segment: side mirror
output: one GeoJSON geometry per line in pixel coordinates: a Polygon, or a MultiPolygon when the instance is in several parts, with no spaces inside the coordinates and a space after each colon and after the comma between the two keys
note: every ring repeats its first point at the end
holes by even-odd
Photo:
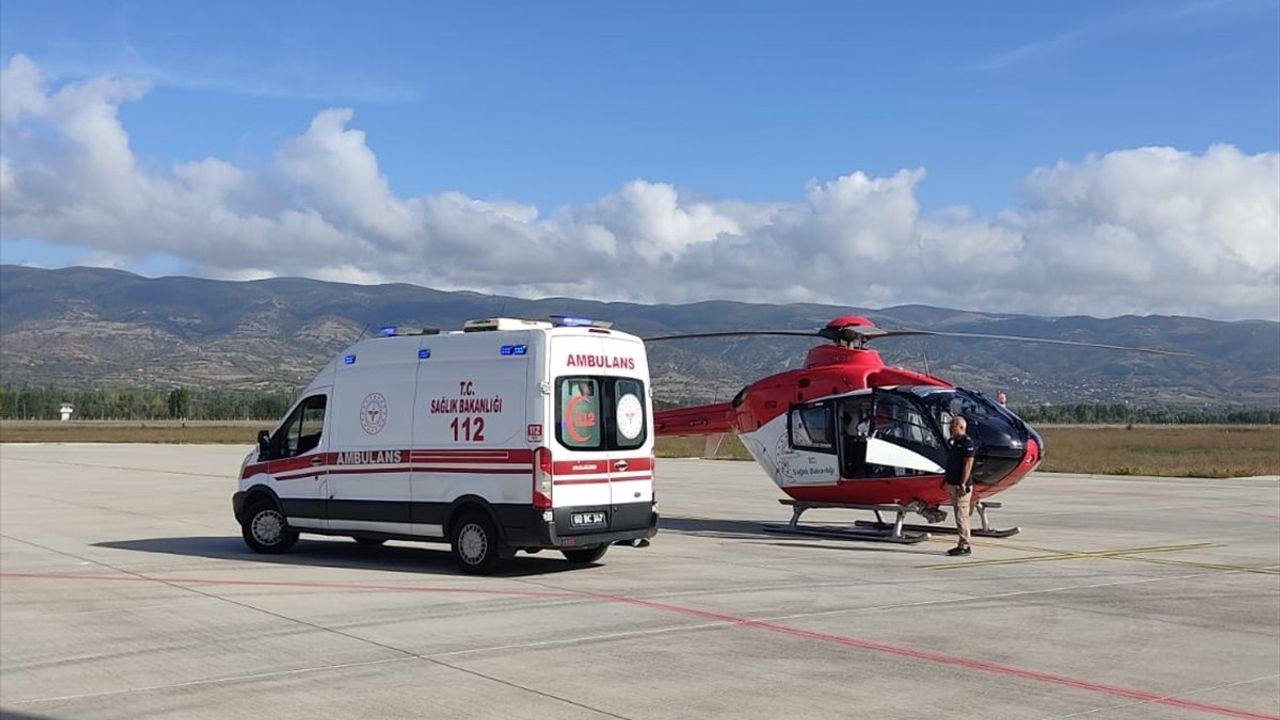
{"type": "Polygon", "coordinates": [[[269,451],[270,441],[270,433],[266,430],[260,430],[257,437],[257,441],[259,452],[259,459],[266,459],[269,451]]]}

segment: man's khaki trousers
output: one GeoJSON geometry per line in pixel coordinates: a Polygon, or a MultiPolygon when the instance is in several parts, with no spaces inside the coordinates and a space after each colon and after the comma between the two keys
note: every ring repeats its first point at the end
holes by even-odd
{"type": "Polygon", "coordinates": [[[947,485],[958,531],[958,546],[968,547],[970,542],[970,521],[972,494],[971,485],[967,490],[964,486],[947,485]]]}

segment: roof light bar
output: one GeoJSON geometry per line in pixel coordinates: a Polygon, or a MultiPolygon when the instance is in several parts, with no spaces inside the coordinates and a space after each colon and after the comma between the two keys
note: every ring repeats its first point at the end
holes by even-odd
{"type": "Polygon", "coordinates": [[[393,325],[380,327],[380,337],[416,336],[425,335],[435,335],[441,332],[438,328],[403,328],[393,325]]]}
{"type": "Polygon", "coordinates": [[[582,317],[559,315],[553,315],[549,317],[554,325],[562,327],[592,327],[608,329],[612,327],[612,322],[582,317]]]}

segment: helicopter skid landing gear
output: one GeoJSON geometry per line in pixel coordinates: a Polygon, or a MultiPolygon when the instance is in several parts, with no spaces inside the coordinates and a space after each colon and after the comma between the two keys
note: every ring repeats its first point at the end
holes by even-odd
{"type": "Polygon", "coordinates": [[[929,529],[922,529],[904,524],[904,516],[913,508],[897,505],[860,505],[820,502],[805,502],[788,499],[779,499],[780,504],[791,506],[794,514],[787,524],[764,524],[763,529],[769,532],[842,539],[913,544],[930,538],[929,529]],[[878,522],[858,522],[852,526],[803,526],[798,523],[803,512],[815,508],[831,508],[869,510],[875,512],[878,522]],[[894,513],[894,520],[891,524],[883,522],[881,513],[894,513]]]}
{"type": "MultiPolygon", "coordinates": [[[[987,509],[997,509],[1003,506],[1001,502],[978,501],[974,508],[979,520],[979,526],[972,528],[970,534],[975,537],[1004,538],[1020,533],[1020,527],[998,529],[991,527],[987,514],[987,509]]],[[[900,526],[903,531],[934,533],[955,535],[959,532],[954,526],[938,525],[901,525],[901,514],[892,524],[884,521],[877,509],[875,521],[856,521],[857,526],[884,531],[900,526]]],[[[946,517],[946,511],[934,510],[941,515],[936,518],[925,515],[932,522],[939,522],[946,517]]]]}

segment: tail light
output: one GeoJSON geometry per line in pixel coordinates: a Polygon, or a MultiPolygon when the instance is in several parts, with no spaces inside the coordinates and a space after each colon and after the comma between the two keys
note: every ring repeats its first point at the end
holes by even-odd
{"type": "Polygon", "coordinates": [[[540,447],[534,450],[532,477],[532,504],[534,508],[543,509],[550,509],[552,505],[553,471],[552,457],[550,449],[545,447],[540,447]]]}
{"type": "Polygon", "coordinates": [[[656,455],[655,451],[651,450],[650,455],[650,477],[651,501],[656,507],[656,494],[657,486],[656,482],[657,478],[656,465],[656,455]]]}

